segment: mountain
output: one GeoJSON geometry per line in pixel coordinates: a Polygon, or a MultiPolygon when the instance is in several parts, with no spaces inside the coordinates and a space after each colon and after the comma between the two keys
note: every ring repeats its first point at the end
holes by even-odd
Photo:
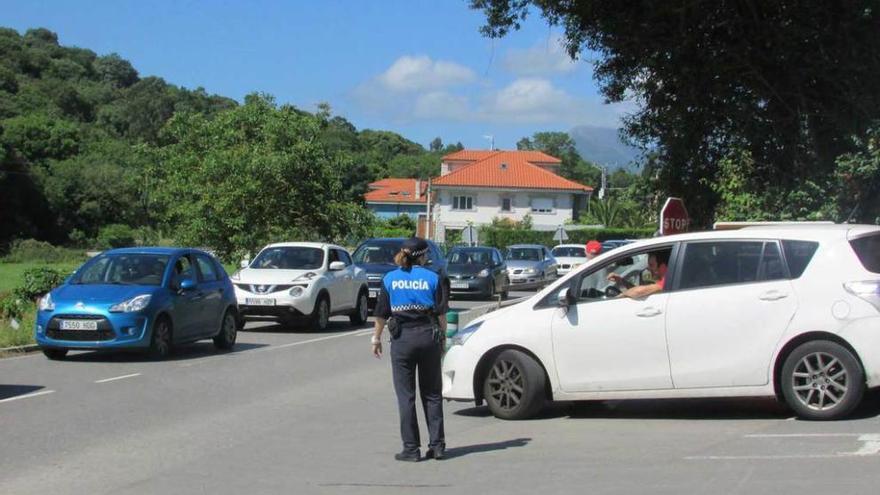
{"type": "Polygon", "coordinates": [[[640,150],[621,141],[617,129],[613,128],[583,125],[572,128],[569,132],[570,137],[574,140],[578,152],[583,159],[607,166],[611,169],[623,168],[631,171],[637,169],[635,162],[640,158],[640,150]]]}

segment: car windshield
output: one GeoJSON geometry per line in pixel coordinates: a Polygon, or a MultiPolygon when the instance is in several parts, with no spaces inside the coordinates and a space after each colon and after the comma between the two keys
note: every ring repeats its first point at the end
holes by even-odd
{"type": "Polygon", "coordinates": [[[362,244],[356,251],[353,256],[354,262],[358,264],[394,264],[394,257],[399,251],[404,241],[400,240],[398,241],[373,241],[362,244]]]}
{"type": "Polygon", "coordinates": [[[71,280],[70,284],[86,285],[111,284],[157,286],[161,285],[164,273],[170,257],[166,255],[142,254],[101,254],[89,261],[75,273],[71,280]]]}
{"type": "Polygon", "coordinates": [[[251,264],[249,268],[258,269],[313,270],[314,269],[319,269],[323,266],[324,256],[324,251],[319,248],[296,246],[279,246],[264,249],[251,264]]]}
{"type": "Polygon", "coordinates": [[[538,248],[508,248],[506,260],[527,261],[540,261],[542,258],[542,250],[538,248]]]}
{"type": "Polygon", "coordinates": [[[585,258],[586,256],[585,247],[565,246],[561,246],[553,249],[552,253],[554,257],[574,257],[585,258]]]}
{"type": "Polygon", "coordinates": [[[473,249],[469,250],[461,249],[456,249],[451,252],[448,257],[448,263],[453,264],[490,265],[491,265],[492,256],[490,250],[480,249],[473,249]]]}

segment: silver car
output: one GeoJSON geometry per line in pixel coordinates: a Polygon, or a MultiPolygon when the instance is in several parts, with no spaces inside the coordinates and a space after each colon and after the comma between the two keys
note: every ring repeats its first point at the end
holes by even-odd
{"type": "Polygon", "coordinates": [[[546,246],[535,244],[519,244],[508,246],[505,257],[511,288],[517,287],[522,288],[534,288],[543,286],[557,277],[557,262],[546,246]]]}

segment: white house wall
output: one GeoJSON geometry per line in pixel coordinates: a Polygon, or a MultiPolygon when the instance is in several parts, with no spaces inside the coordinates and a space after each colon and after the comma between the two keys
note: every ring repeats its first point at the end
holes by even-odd
{"type": "Polygon", "coordinates": [[[535,192],[484,190],[443,190],[435,190],[438,202],[434,208],[438,240],[443,241],[446,228],[463,228],[470,222],[477,226],[490,224],[494,218],[508,218],[515,221],[521,221],[527,214],[531,214],[533,230],[552,230],[573,217],[573,194],[566,192],[535,192]],[[531,201],[532,197],[552,198],[554,202],[554,211],[550,213],[531,212],[531,201]],[[474,197],[474,204],[471,211],[452,210],[452,199],[454,195],[465,195],[474,197]],[[509,197],[513,199],[511,212],[501,212],[501,197],[509,197]]]}

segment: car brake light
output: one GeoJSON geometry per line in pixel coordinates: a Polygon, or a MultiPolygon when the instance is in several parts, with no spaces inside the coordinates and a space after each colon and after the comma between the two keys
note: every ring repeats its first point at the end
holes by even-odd
{"type": "Polygon", "coordinates": [[[866,281],[858,281],[848,282],[844,284],[844,288],[849,292],[867,301],[880,311],[880,280],[868,280],[866,281]]]}

